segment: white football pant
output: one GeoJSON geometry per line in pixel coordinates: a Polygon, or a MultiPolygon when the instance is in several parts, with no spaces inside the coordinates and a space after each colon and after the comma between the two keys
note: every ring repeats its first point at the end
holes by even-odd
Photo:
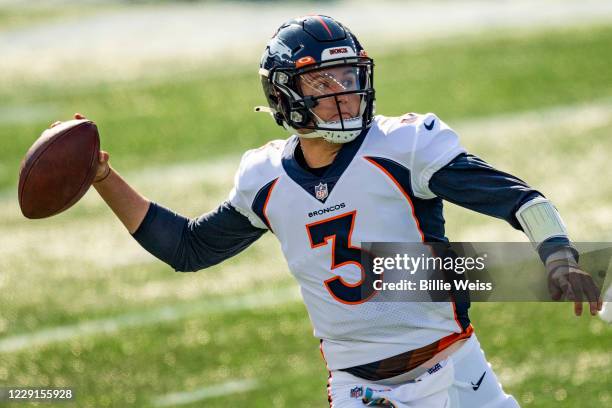
{"type": "MultiPolygon", "coordinates": [[[[361,379],[348,373],[336,370],[332,371],[328,390],[332,408],[362,408],[366,406],[361,399],[366,393],[373,399],[385,399],[397,408],[515,408],[520,406],[513,397],[504,393],[495,374],[487,360],[474,333],[462,346],[436,366],[412,381],[397,383],[401,376],[385,380],[373,382],[361,379]]],[[[372,405],[381,407],[386,405],[372,405]]]]}

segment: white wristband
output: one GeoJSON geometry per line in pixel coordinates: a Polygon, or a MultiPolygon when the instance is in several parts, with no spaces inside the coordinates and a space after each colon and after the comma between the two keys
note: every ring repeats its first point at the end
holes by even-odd
{"type": "Polygon", "coordinates": [[[539,247],[541,243],[553,237],[567,237],[568,233],[564,223],[556,209],[549,200],[542,197],[538,197],[522,205],[517,211],[515,215],[525,233],[536,247],[539,247]]]}

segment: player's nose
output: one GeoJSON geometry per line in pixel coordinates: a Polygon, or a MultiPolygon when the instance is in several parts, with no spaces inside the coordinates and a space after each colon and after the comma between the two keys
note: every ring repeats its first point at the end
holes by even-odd
{"type": "MultiPolygon", "coordinates": [[[[337,95],[336,97],[339,103],[344,104],[348,103],[349,99],[349,95],[345,94],[341,94],[343,95],[337,95]]],[[[341,92],[344,90],[338,90],[340,91],[335,91],[337,92],[341,92]]]]}

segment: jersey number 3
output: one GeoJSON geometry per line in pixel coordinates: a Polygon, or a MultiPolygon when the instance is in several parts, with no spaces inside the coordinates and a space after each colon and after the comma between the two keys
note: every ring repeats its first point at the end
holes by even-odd
{"type": "Polygon", "coordinates": [[[306,225],[306,229],[310,240],[311,248],[316,248],[331,244],[331,271],[346,265],[353,264],[361,269],[361,279],[355,283],[348,283],[338,275],[324,281],[328,291],[337,301],[347,304],[359,304],[365,302],[375,294],[373,283],[377,277],[371,271],[367,272],[362,263],[364,252],[361,248],[351,245],[351,237],[355,221],[356,211],[347,213],[306,225]]]}

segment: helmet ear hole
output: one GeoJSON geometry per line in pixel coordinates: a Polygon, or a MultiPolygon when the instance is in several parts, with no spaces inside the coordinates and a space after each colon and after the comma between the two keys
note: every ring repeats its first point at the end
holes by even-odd
{"type": "MultiPolygon", "coordinates": [[[[293,121],[293,115],[298,112],[291,112],[290,104],[286,96],[285,96],[277,92],[276,99],[278,100],[279,114],[281,119],[280,121],[281,127],[283,122],[287,122],[288,125],[292,125],[288,122],[293,121]]],[[[278,118],[277,121],[278,123],[278,118]]]]}
{"type": "Polygon", "coordinates": [[[300,126],[305,126],[307,121],[307,116],[302,113],[298,111],[294,111],[292,112],[291,113],[291,121],[300,126]]]}

